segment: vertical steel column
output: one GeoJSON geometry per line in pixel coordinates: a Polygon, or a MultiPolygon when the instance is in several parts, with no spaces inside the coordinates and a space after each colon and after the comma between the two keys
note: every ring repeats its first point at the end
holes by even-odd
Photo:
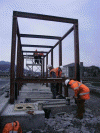
{"type": "MultiPolygon", "coordinates": [[[[60,40],[59,47],[59,66],[63,65],[62,64],[62,42],[60,40]]],[[[59,86],[59,94],[62,94],[62,83],[60,83],[59,86]]]]}
{"type": "MultiPolygon", "coordinates": [[[[41,63],[41,78],[43,76],[42,72],[43,72],[42,68],[44,67],[42,67],[43,63],[41,63]]],[[[42,59],[41,58],[41,60],[42,60],[42,59]]]]}
{"type": "Polygon", "coordinates": [[[59,45],[59,66],[63,65],[62,64],[62,42],[60,42],[59,45]]]}
{"type": "Polygon", "coordinates": [[[76,24],[74,24],[74,45],[75,59],[75,79],[79,81],[80,81],[80,72],[79,59],[79,41],[78,28],[78,23],[76,24]]]}
{"type": "Polygon", "coordinates": [[[43,79],[44,77],[44,59],[46,58],[43,58],[43,79]]]}
{"type": "Polygon", "coordinates": [[[24,57],[22,52],[23,64],[22,75],[23,78],[24,76],[24,57]]]}
{"type": "Polygon", "coordinates": [[[46,77],[45,71],[46,67],[45,69],[45,61],[46,63],[45,58],[44,56],[44,77],[46,77]]]}
{"type": "Polygon", "coordinates": [[[21,49],[21,55],[22,61],[21,74],[22,79],[23,78],[24,66],[24,59],[23,54],[21,49]]]}
{"type": "MultiPolygon", "coordinates": [[[[16,78],[21,78],[21,50],[20,37],[18,35],[18,40],[17,53],[17,67],[16,78]]],[[[16,84],[18,90],[18,94],[19,96],[19,91],[21,88],[21,86],[19,82],[17,86],[16,84]]]]}
{"type": "Polygon", "coordinates": [[[53,68],[53,48],[51,51],[51,64],[53,68]]]}
{"type": "MultiPolygon", "coordinates": [[[[48,71],[47,67],[48,61],[48,55],[47,53],[46,60],[46,79],[48,76],[48,71]]],[[[46,83],[46,87],[48,87],[48,83],[46,83]]]]}
{"type": "Polygon", "coordinates": [[[32,60],[32,76],[33,74],[33,58],[32,60]]]}
{"type": "Polygon", "coordinates": [[[17,18],[13,16],[13,20],[12,31],[12,40],[11,53],[11,62],[10,75],[10,103],[13,104],[15,99],[15,94],[14,96],[15,90],[15,57],[16,51],[15,53],[16,49],[16,40],[17,26],[17,18]]]}
{"type": "MultiPolygon", "coordinates": [[[[21,64],[20,72],[21,78],[23,78],[23,74],[24,66],[24,59],[22,51],[22,47],[20,50],[21,55],[21,59],[20,66],[21,64]]],[[[20,85],[20,91],[23,84],[22,82],[20,85]]]]}

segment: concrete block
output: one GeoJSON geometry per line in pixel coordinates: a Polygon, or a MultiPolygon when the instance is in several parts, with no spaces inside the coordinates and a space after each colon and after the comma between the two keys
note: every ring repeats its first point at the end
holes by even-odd
{"type": "Polygon", "coordinates": [[[43,108],[50,109],[51,110],[51,114],[55,115],[56,114],[62,112],[70,113],[75,107],[76,110],[76,106],[71,106],[63,104],[61,105],[54,105],[50,106],[52,105],[47,106],[43,106],[43,108]]]}
{"type": "Polygon", "coordinates": [[[18,103],[20,104],[15,104],[14,110],[19,110],[17,111],[24,110],[38,110],[38,103],[18,103]]]}
{"type": "Polygon", "coordinates": [[[18,120],[22,128],[22,130],[31,131],[33,129],[44,129],[45,115],[44,111],[34,111],[35,113],[35,115],[31,115],[26,113],[26,111],[14,111],[14,105],[8,105],[1,115],[1,126],[2,130],[6,123],[9,123],[17,120],[17,122],[18,120]]]}

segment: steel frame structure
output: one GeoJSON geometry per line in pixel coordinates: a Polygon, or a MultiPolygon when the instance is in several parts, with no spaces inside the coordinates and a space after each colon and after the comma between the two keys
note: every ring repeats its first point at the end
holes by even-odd
{"type": "MultiPolygon", "coordinates": [[[[50,16],[46,15],[38,14],[23,12],[13,11],[13,15],[12,30],[12,36],[11,53],[11,62],[10,79],[10,103],[13,104],[15,100],[15,96],[17,98],[18,93],[19,95],[19,90],[20,90],[23,83],[29,83],[27,82],[34,83],[39,82],[44,83],[57,82],[61,83],[65,81],[65,79],[64,78],[58,79],[49,79],[47,78],[48,76],[47,63],[48,65],[48,55],[51,51],[51,64],[53,67],[53,50],[58,44],[59,46],[59,66],[62,65],[62,40],[66,37],[73,31],[74,31],[74,44],[75,68],[75,79],[79,81],[80,81],[79,56],[79,44],[78,27],[78,20],[76,19],[53,16],[50,16]],[[18,17],[25,18],[43,20],[52,21],[66,23],[70,23],[74,25],[61,37],[55,36],[38,35],[20,34],[19,29],[18,23],[17,19],[18,17]],[[24,60],[25,55],[22,54],[26,52],[29,53],[31,53],[31,51],[27,51],[22,51],[22,47],[37,47],[52,48],[47,52],[41,51],[39,51],[43,53],[43,52],[47,54],[43,57],[43,78],[37,79],[26,78],[23,76],[24,60]],[[54,39],[58,40],[56,44],[53,46],[32,45],[26,44],[21,44],[21,37],[35,38],[50,39],[54,39]],[[15,64],[16,44],[17,46],[17,62],[16,79],[15,76],[15,64]],[[44,71],[45,57],[46,59],[46,78],[44,78],[44,71]],[[17,94],[15,94],[15,89],[18,89],[16,90],[17,94]],[[15,84],[17,84],[17,87],[15,88],[15,84]],[[16,40],[16,34],[17,36],[17,43],[16,40]]],[[[67,90],[65,86],[65,96],[68,96],[68,88],[67,90]]],[[[35,53],[35,51],[32,51],[33,52],[35,53]]],[[[30,54],[29,56],[31,57],[30,54]]]]}

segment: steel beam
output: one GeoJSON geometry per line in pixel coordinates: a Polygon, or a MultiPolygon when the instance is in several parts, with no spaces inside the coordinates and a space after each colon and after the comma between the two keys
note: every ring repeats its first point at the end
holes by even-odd
{"type": "MultiPolygon", "coordinates": [[[[17,20],[17,32],[18,40],[17,53],[17,68],[16,77],[21,77],[21,66],[22,68],[21,64],[22,60],[21,59],[21,53],[22,51],[21,42],[19,29],[18,22],[17,20]]],[[[21,84],[18,83],[16,86],[17,86],[17,89],[18,93],[17,93],[19,96],[19,90],[21,90],[21,84]]]]}
{"type": "Polygon", "coordinates": [[[35,47],[48,48],[53,48],[53,46],[40,45],[31,45],[23,44],[20,46],[25,47],[35,47]]]}
{"type": "Polygon", "coordinates": [[[43,77],[42,71],[43,73],[42,67],[43,69],[42,65],[44,64],[41,64],[41,77],[43,77]]]}
{"type": "Polygon", "coordinates": [[[74,25],[74,46],[75,60],[75,79],[79,81],[80,81],[80,72],[79,59],[79,42],[78,29],[78,23],[74,25]]]}
{"type": "MultiPolygon", "coordinates": [[[[36,53],[36,51],[21,51],[24,53],[36,53]]],[[[37,51],[37,53],[49,53],[46,51],[37,51]]]]}
{"type": "MultiPolygon", "coordinates": [[[[21,51],[20,42],[20,38],[18,36],[18,40],[17,53],[17,67],[16,76],[17,78],[21,78],[21,51]]],[[[20,84],[19,84],[17,85],[16,85],[18,90],[18,94],[19,96],[19,91],[21,88],[20,84]]]]}
{"type": "Polygon", "coordinates": [[[16,78],[15,82],[16,80],[16,83],[20,82],[18,83],[64,83],[67,78],[16,78]]]}
{"type": "Polygon", "coordinates": [[[51,51],[51,64],[53,68],[53,48],[51,51]]]}
{"type": "MultiPolygon", "coordinates": [[[[32,58],[33,57],[34,59],[34,55],[22,55],[25,57],[29,56],[28,57],[30,56],[32,58]]],[[[41,56],[44,57],[45,57],[45,55],[41,56]]]]}
{"type": "Polygon", "coordinates": [[[59,66],[62,66],[62,42],[60,42],[59,45],[59,66]]]}
{"type": "Polygon", "coordinates": [[[17,26],[17,18],[15,17],[13,17],[12,31],[12,39],[11,52],[11,62],[10,75],[10,103],[13,104],[15,99],[15,94],[14,96],[15,88],[15,57],[16,51],[15,53],[16,49],[16,40],[17,26]]]}
{"type": "MultiPolygon", "coordinates": [[[[59,45],[59,66],[62,66],[62,42],[60,42],[59,45]]],[[[59,83],[59,94],[62,94],[62,83],[59,83]]]]}
{"type": "Polygon", "coordinates": [[[45,62],[45,58],[43,58],[43,79],[44,77],[44,72],[45,62]]]}
{"type": "MultiPolygon", "coordinates": [[[[46,79],[48,76],[48,67],[47,69],[48,61],[48,54],[46,57],[46,79]]],[[[46,87],[48,87],[48,83],[46,83],[46,87]]]]}
{"type": "Polygon", "coordinates": [[[41,66],[41,64],[37,64],[33,63],[35,64],[26,64],[26,66],[41,66]]]}
{"type": "Polygon", "coordinates": [[[26,34],[20,34],[20,38],[21,37],[34,38],[49,39],[57,39],[57,40],[61,39],[61,37],[55,36],[50,36],[42,35],[38,35],[26,34]]]}
{"type": "Polygon", "coordinates": [[[67,18],[62,17],[52,16],[40,14],[31,13],[23,12],[14,11],[14,16],[19,17],[27,18],[36,19],[44,20],[53,21],[60,22],[69,23],[73,23],[73,24],[78,22],[78,20],[77,19],[67,18]]]}
{"type": "Polygon", "coordinates": [[[28,59],[34,59],[34,56],[32,55],[23,55],[24,59],[26,59],[28,58],[26,57],[31,57],[29,58],[28,59]]]}
{"type": "Polygon", "coordinates": [[[24,67],[24,59],[23,54],[21,54],[22,58],[22,70],[21,77],[23,77],[24,67]]]}

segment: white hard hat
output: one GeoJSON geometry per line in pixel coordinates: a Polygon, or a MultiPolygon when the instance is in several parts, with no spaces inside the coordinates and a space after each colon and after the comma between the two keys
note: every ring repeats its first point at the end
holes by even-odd
{"type": "Polygon", "coordinates": [[[60,66],[61,71],[63,68],[63,66],[60,66]]]}
{"type": "Polygon", "coordinates": [[[48,68],[52,67],[52,65],[48,64],[47,67],[48,68]]]}
{"type": "Polygon", "coordinates": [[[70,79],[66,79],[68,80],[65,80],[65,84],[67,87],[68,82],[69,84],[70,79]]]}

